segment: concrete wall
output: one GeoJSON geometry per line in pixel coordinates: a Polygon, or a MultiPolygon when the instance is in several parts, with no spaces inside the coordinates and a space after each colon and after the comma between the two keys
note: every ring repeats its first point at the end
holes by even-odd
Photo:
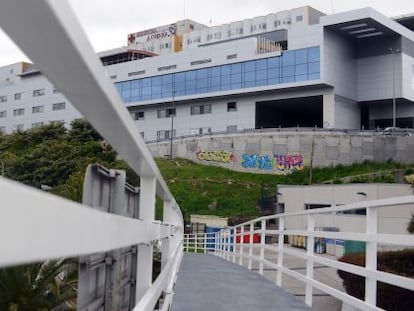
{"type": "MultiPolygon", "coordinates": [[[[414,163],[414,136],[390,136],[372,133],[349,134],[340,132],[293,132],[259,132],[240,134],[216,135],[173,140],[173,156],[185,158],[204,164],[219,166],[239,171],[261,173],[285,174],[296,170],[300,170],[309,165],[312,154],[312,144],[313,146],[313,167],[324,167],[342,164],[348,164],[362,162],[366,160],[382,162],[392,159],[404,163],[414,163]]],[[[168,155],[170,151],[170,143],[166,141],[147,145],[154,157],[162,157],[168,155]]]]}
{"type": "MultiPolygon", "coordinates": [[[[304,211],[306,204],[316,204],[341,205],[372,200],[403,196],[412,195],[413,191],[411,185],[401,184],[351,184],[347,185],[328,185],[306,186],[279,186],[277,191],[281,194],[278,196],[279,202],[284,203],[286,212],[304,211]],[[364,193],[364,195],[358,194],[359,193],[364,193]]],[[[379,209],[379,216],[378,229],[380,233],[399,234],[407,234],[406,228],[411,214],[414,210],[414,207],[409,205],[403,205],[401,206],[385,207],[379,209]]],[[[317,215],[315,227],[337,227],[340,231],[355,232],[365,232],[366,228],[366,216],[362,215],[341,214],[317,215]]],[[[302,229],[306,228],[306,219],[303,217],[292,217],[287,219],[285,224],[287,229],[302,229]]]]}

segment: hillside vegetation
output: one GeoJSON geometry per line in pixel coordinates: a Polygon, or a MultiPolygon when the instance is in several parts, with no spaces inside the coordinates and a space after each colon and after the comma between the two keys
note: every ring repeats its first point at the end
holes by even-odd
{"type": "MultiPolygon", "coordinates": [[[[38,188],[42,185],[52,186],[52,192],[79,202],[82,196],[82,186],[84,173],[88,164],[99,163],[109,168],[126,169],[129,182],[136,186],[140,180],[124,162],[116,159],[116,153],[107,145],[101,142],[101,138],[87,122],[80,120],[74,120],[69,131],[59,124],[53,124],[30,130],[9,135],[0,135],[0,159],[4,166],[4,176],[38,188]]],[[[184,159],[155,159],[162,173],[188,221],[190,214],[213,214],[223,216],[256,216],[260,213],[257,207],[260,196],[274,196],[278,184],[304,185],[310,182],[310,173],[308,169],[288,175],[271,175],[236,172],[218,167],[201,165],[184,159]]],[[[334,168],[312,169],[312,183],[323,183],[328,181],[333,183],[352,182],[394,182],[394,170],[398,169],[412,173],[410,166],[393,162],[381,163],[366,162],[349,166],[338,166],[334,168]]],[[[162,213],[158,207],[158,217],[162,213]]]]}

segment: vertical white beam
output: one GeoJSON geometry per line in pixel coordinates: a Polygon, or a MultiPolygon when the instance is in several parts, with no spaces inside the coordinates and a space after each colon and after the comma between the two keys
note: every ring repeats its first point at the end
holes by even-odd
{"type": "Polygon", "coordinates": [[[334,128],[335,124],[335,104],[334,95],[333,91],[331,92],[323,95],[323,128],[334,128]]]}
{"type": "MultiPolygon", "coordinates": [[[[313,260],[310,259],[310,256],[314,255],[314,237],[311,235],[307,237],[307,247],[306,270],[306,274],[307,278],[313,279],[314,270],[314,264],[313,260]]],[[[313,288],[311,284],[307,283],[306,285],[305,294],[305,303],[309,305],[309,306],[313,306],[312,305],[313,288]]],[[[312,233],[314,232],[315,224],[315,219],[313,214],[308,214],[307,217],[307,231],[308,233],[312,233]]]]}
{"type": "MultiPolygon", "coordinates": [[[[367,242],[366,251],[366,270],[377,271],[377,242],[367,242]]],[[[366,223],[366,230],[367,234],[374,235],[378,233],[378,210],[375,208],[367,208],[366,223]]],[[[374,278],[366,277],[365,286],[365,301],[371,305],[376,306],[377,280],[374,278]]]]}
{"type": "Polygon", "coordinates": [[[244,226],[243,224],[240,228],[240,244],[239,255],[240,253],[239,261],[239,265],[243,266],[243,259],[244,243],[244,226]]]}
{"type": "Polygon", "coordinates": [[[266,220],[262,220],[261,223],[261,229],[260,252],[259,272],[259,274],[263,275],[263,263],[265,252],[265,248],[264,250],[265,245],[265,241],[266,235],[265,231],[266,229],[266,220]]]}
{"type": "Polygon", "coordinates": [[[254,223],[252,222],[249,227],[249,254],[248,265],[248,269],[251,270],[252,268],[252,264],[253,246],[253,239],[254,223]]]}
{"type": "MultiPolygon", "coordinates": [[[[279,220],[279,226],[278,245],[278,250],[277,265],[280,267],[284,266],[283,265],[283,256],[284,240],[284,236],[283,232],[284,228],[284,217],[280,217],[279,220]]],[[[277,274],[276,283],[278,286],[282,286],[282,277],[283,273],[281,269],[278,269],[277,274]]]]}
{"type": "MultiPolygon", "coordinates": [[[[168,238],[163,240],[162,242],[161,251],[161,269],[163,269],[168,261],[171,257],[172,245],[172,238],[170,235],[168,238]]],[[[171,201],[164,201],[163,208],[163,222],[167,224],[172,224],[173,222],[173,211],[172,206],[173,202],[171,201]]]]}
{"type": "Polygon", "coordinates": [[[237,231],[236,227],[233,227],[233,239],[232,246],[233,250],[232,248],[233,258],[233,263],[236,263],[236,237],[237,231]]]}
{"type": "MultiPolygon", "coordinates": [[[[150,287],[152,283],[153,248],[153,245],[140,244],[138,247],[137,261],[136,294],[136,302],[138,302],[150,287]]],[[[156,177],[141,177],[140,182],[140,219],[150,221],[154,221],[155,211],[156,177]]]]}

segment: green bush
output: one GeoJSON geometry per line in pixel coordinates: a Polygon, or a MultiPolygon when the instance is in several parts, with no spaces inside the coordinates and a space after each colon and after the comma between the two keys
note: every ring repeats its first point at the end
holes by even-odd
{"type": "MultiPolygon", "coordinates": [[[[378,282],[377,295],[377,306],[390,311],[414,310],[414,292],[406,289],[380,282],[378,282]]],[[[391,273],[413,278],[414,276],[414,249],[406,249],[406,250],[391,252],[378,252],[378,270],[391,273]]],[[[342,278],[344,287],[347,293],[359,299],[363,300],[365,295],[365,278],[351,273],[340,270],[338,270],[338,275],[342,278]]],[[[339,259],[339,261],[365,267],[365,253],[357,253],[353,254],[347,255],[339,259]]]]}

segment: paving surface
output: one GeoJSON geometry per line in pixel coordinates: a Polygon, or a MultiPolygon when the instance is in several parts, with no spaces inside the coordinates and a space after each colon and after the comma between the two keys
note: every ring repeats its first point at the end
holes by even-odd
{"type": "Polygon", "coordinates": [[[182,261],[175,288],[175,293],[172,307],[172,311],[256,311],[266,310],[297,311],[311,310],[311,308],[298,299],[256,273],[212,255],[208,255],[191,253],[185,253],[182,261]]]}

